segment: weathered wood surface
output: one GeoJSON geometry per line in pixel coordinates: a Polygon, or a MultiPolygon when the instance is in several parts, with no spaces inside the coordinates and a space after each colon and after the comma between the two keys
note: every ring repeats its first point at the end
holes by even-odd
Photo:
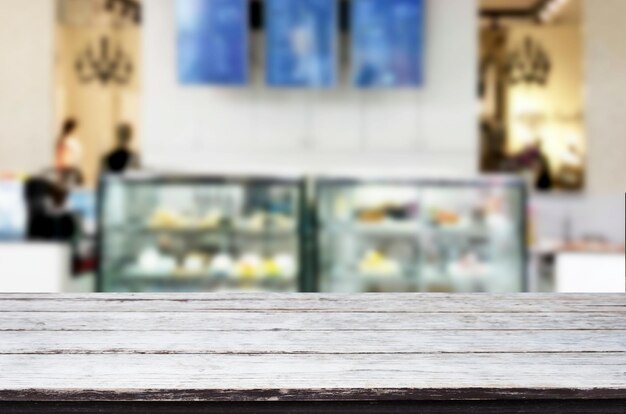
{"type": "Polygon", "coordinates": [[[626,399],[626,295],[180,295],[0,295],[0,401],[277,401],[394,400],[557,399],[626,399]]]}
{"type": "Polygon", "coordinates": [[[480,401],[405,401],[365,402],[361,401],[339,402],[227,402],[223,403],[201,402],[160,402],[156,403],[112,402],[64,402],[4,403],[0,401],[0,413],[5,414],[179,414],[597,414],[624,414],[626,410],[626,400],[540,400],[534,401],[502,400],[492,401],[482,400],[480,401]]]}

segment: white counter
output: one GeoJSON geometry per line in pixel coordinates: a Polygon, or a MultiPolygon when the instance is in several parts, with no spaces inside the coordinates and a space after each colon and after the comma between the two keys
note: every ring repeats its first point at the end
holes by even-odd
{"type": "Polygon", "coordinates": [[[603,253],[561,253],[556,256],[556,290],[561,293],[624,293],[626,284],[626,259],[624,255],[603,253]]]}
{"type": "Polygon", "coordinates": [[[67,287],[71,280],[71,260],[69,247],[61,244],[33,243],[0,243],[0,292],[13,293],[22,293],[26,292],[35,293],[62,293],[68,291],[67,287]]]}

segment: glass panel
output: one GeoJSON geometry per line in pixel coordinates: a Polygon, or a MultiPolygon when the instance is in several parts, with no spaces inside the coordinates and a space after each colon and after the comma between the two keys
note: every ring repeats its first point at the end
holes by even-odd
{"type": "Polygon", "coordinates": [[[430,187],[424,189],[423,204],[424,208],[422,241],[423,247],[420,291],[480,292],[518,292],[523,290],[524,249],[523,208],[521,192],[512,188],[485,185],[483,186],[456,188],[452,186],[430,187]]]}
{"type": "Polygon", "coordinates": [[[348,292],[377,291],[397,290],[402,291],[412,291],[417,290],[420,243],[419,236],[419,190],[416,186],[402,184],[382,185],[366,185],[362,184],[348,185],[334,185],[330,183],[320,186],[319,199],[320,218],[321,268],[321,291],[348,292]]]}
{"type": "Polygon", "coordinates": [[[517,184],[476,181],[471,183],[435,182],[393,183],[344,183],[325,181],[318,186],[319,241],[320,245],[320,290],[328,292],[415,292],[518,292],[524,290],[525,258],[523,187],[517,184]]]}
{"type": "Polygon", "coordinates": [[[126,181],[111,181],[106,187],[104,231],[103,286],[104,291],[219,291],[242,290],[297,291],[300,272],[300,187],[296,184],[272,183],[213,183],[196,181],[169,183],[126,181]]]}

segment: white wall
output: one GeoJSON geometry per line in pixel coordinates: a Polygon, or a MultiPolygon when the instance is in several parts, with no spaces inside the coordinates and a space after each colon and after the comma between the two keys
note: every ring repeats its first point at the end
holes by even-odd
{"type": "Polygon", "coordinates": [[[54,22],[54,1],[12,0],[0,0],[0,171],[10,171],[33,172],[51,164],[54,136],[52,129],[52,102],[54,22]]]}
{"type": "Polygon", "coordinates": [[[347,86],[345,73],[341,88],[329,91],[268,90],[264,87],[257,57],[253,86],[241,89],[224,89],[205,87],[182,87],[177,83],[175,42],[176,36],[173,0],[145,1],[144,52],[144,87],[143,148],[146,165],[153,167],[201,170],[219,169],[252,170],[281,166],[314,171],[335,167],[381,169],[455,170],[462,172],[475,172],[477,163],[477,100],[476,81],[477,31],[477,0],[429,0],[427,18],[426,86],[420,91],[359,91],[347,86]]]}
{"type": "Polygon", "coordinates": [[[586,89],[586,116],[589,144],[589,164],[588,168],[589,190],[594,193],[626,193],[626,26],[625,22],[626,10],[626,0],[585,0],[584,14],[586,89]]]}
{"type": "Polygon", "coordinates": [[[544,242],[548,241],[552,242],[562,240],[569,235],[573,240],[594,239],[602,238],[611,243],[624,243],[624,231],[626,224],[624,212],[624,194],[604,195],[566,195],[554,194],[547,195],[535,196],[532,201],[532,213],[537,239],[544,242]]]}

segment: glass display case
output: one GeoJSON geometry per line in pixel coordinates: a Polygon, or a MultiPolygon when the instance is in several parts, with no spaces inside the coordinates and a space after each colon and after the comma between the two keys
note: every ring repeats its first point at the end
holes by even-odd
{"type": "Polygon", "coordinates": [[[324,292],[520,292],[526,290],[526,231],[525,214],[526,194],[524,181],[513,178],[483,178],[468,180],[382,180],[378,181],[329,179],[319,180],[316,187],[319,289],[324,292]]]}
{"type": "Polygon", "coordinates": [[[111,176],[103,178],[100,190],[100,241],[99,290],[105,292],[143,292],[266,291],[289,292],[299,290],[305,268],[302,264],[303,200],[303,180],[295,179],[180,177],[149,177],[138,175],[119,177],[111,176]]]}

